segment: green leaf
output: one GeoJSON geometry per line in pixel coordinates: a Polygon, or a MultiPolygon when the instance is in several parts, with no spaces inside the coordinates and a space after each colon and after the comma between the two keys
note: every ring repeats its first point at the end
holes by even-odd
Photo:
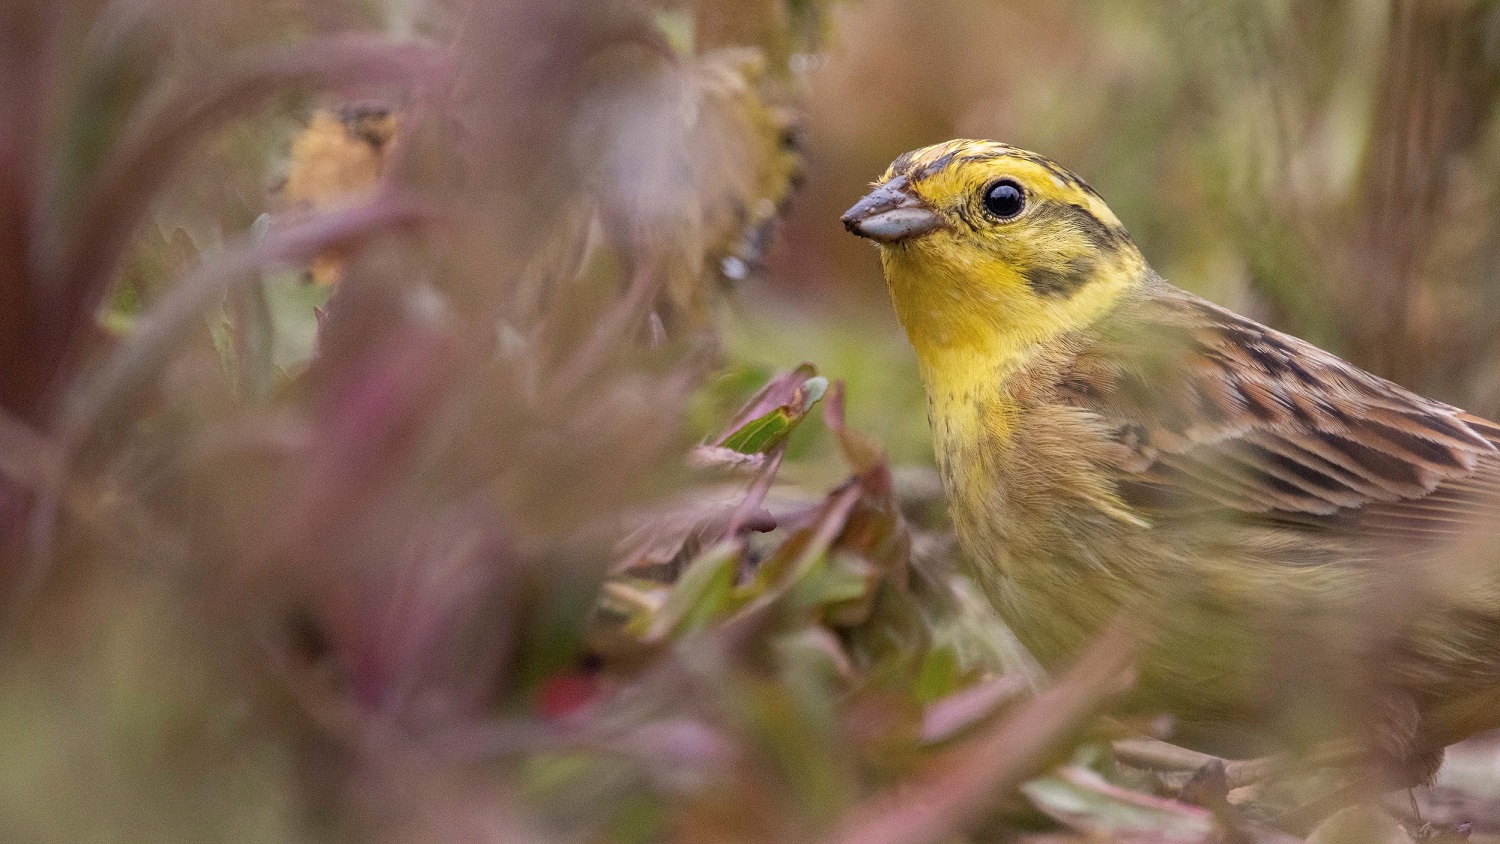
{"type": "Polygon", "coordinates": [[[333,287],[306,283],[298,273],[286,272],[270,276],[265,282],[264,289],[274,334],[273,361],[278,370],[291,375],[298,374],[310,363],[316,352],[318,328],[317,309],[327,306],[333,287]]]}
{"type": "Polygon", "coordinates": [[[753,454],[764,453],[790,433],[797,420],[783,408],[778,408],[746,424],[724,441],[722,446],[744,454],[753,454]]]}
{"type": "Polygon", "coordinates": [[[699,629],[713,621],[727,616],[734,608],[734,582],[741,556],[741,547],[734,543],[721,543],[703,551],[685,568],[661,607],[655,614],[643,637],[647,642],[659,642],[673,634],[699,629]]]}
{"type": "Polygon", "coordinates": [[[916,699],[923,704],[930,704],[958,690],[963,683],[964,674],[957,655],[951,647],[944,643],[935,644],[924,654],[920,664],[914,691],[916,699]]]}
{"type": "Polygon", "coordinates": [[[860,601],[868,596],[874,583],[873,569],[858,558],[835,554],[826,555],[795,584],[789,596],[789,602],[795,607],[808,608],[860,601]]]}

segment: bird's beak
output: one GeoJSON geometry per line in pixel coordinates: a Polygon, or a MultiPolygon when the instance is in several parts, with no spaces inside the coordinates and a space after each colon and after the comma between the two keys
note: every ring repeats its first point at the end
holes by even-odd
{"type": "Polygon", "coordinates": [[[886,244],[891,244],[917,237],[941,227],[944,221],[935,211],[907,190],[907,177],[898,176],[878,186],[847,211],[841,219],[848,231],[855,235],[886,244]]]}

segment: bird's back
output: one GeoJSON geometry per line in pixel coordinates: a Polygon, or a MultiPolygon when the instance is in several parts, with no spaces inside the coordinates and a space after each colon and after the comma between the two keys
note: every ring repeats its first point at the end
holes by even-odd
{"type": "Polygon", "coordinates": [[[1006,434],[948,470],[955,520],[970,549],[995,549],[976,569],[1021,636],[1045,662],[1064,659],[1123,605],[1154,613],[1161,642],[1144,668],[1136,703],[1209,725],[1263,722],[1300,707],[1340,713],[1339,697],[1372,699],[1370,685],[1425,716],[1427,734],[1442,742],[1500,723],[1500,710],[1484,705],[1500,682],[1500,567],[1492,563],[1500,479],[1500,427],[1364,372],[1334,356],[1153,279],[1102,320],[1040,350],[1004,379],[991,412],[1010,414],[1006,434]]]}

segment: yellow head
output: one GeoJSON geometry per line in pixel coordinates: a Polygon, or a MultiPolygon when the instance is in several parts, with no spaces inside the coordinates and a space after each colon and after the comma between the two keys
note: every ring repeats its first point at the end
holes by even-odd
{"type": "Polygon", "coordinates": [[[1143,282],[1150,271],[1124,228],[1096,192],[1075,175],[1040,155],[991,141],[956,140],[904,154],[896,159],[871,192],[842,217],[848,230],[877,242],[896,311],[918,355],[929,365],[947,352],[999,364],[1062,332],[1088,325],[1112,306],[1127,291],[1143,282]]]}

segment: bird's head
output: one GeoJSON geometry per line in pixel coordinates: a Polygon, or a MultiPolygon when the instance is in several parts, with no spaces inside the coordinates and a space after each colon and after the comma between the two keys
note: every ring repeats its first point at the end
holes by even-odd
{"type": "Polygon", "coordinates": [[[841,218],[848,231],[877,243],[897,313],[919,354],[933,350],[981,351],[998,342],[1008,354],[1098,318],[1126,291],[1142,282],[1149,271],[1127,232],[1098,194],[1077,176],[1043,156],[992,141],[956,140],[901,155],[869,192],[841,218]]]}

